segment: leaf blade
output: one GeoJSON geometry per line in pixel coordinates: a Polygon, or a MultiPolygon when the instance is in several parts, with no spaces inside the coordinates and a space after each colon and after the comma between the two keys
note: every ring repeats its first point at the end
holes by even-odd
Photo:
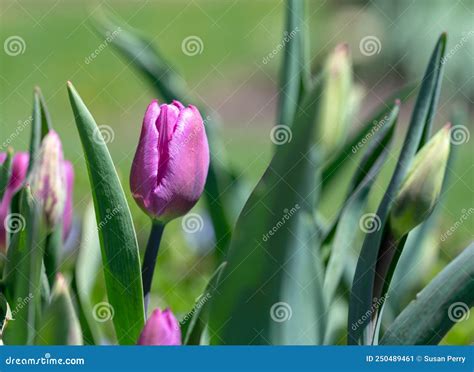
{"type": "Polygon", "coordinates": [[[68,92],[82,144],[87,165],[94,203],[97,223],[99,227],[99,234],[108,298],[114,310],[113,320],[118,339],[121,344],[135,344],[144,325],[144,315],[143,292],[141,276],[139,250],[134,227],[128,204],[113,163],[102,136],[98,136],[97,126],[95,121],[74,87],[69,82],[68,92]],[[128,301],[123,301],[124,296],[128,301]]]}

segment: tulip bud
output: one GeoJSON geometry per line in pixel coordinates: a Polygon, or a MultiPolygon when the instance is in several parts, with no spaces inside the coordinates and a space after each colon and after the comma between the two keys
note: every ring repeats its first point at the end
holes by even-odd
{"type": "Polygon", "coordinates": [[[403,236],[423,221],[430,215],[436,204],[440,194],[450,150],[450,124],[447,124],[426,143],[417,153],[396,197],[390,215],[390,226],[395,235],[399,237],[403,236]]]}
{"type": "Polygon", "coordinates": [[[191,105],[185,108],[180,102],[175,101],[171,104],[164,104],[160,106],[157,101],[153,100],[146,111],[144,119],[139,142],[131,169],[130,185],[133,196],[138,205],[149,215],[154,219],[164,223],[172,219],[186,214],[196,203],[203,191],[209,165],[209,149],[202,118],[197,108],[191,105]]]}
{"type": "Polygon", "coordinates": [[[181,345],[181,331],[178,322],[169,308],[162,311],[158,308],[153,311],[153,313],[147,321],[140,336],[137,345],[181,345]]]}
{"type": "Polygon", "coordinates": [[[339,44],[329,56],[324,66],[325,75],[325,79],[322,96],[321,109],[318,122],[318,140],[326,152],[329,153],[338,147],[345,140],[349,116],[354,110],[353,106],[354,102],[354,95],[352,87],[352,69],[349,49],[346,44],[339,44]]]}
{"type": "MultiPolygon", "coordinates": [[[[0,205],[0,251],[5,251],[6,245],[6,233],[4,223],[9,212],[11,200],[22,184],[26,176],[28,165],[29,157],[28,153],[21,152],[14,154],[12,165],[11,174],[0,205]]],[[[0,163],[2,165],[6,158],[6,153],[0,153],[0,163]]]]}
{"type": "Polygon", "coordinates": [[[64,211],[66,196],[66,181],[64,173],[62,145],[59,137],[55,131],[51,130],[43,139],[29,179],[30,184],[33,196],[38,203],[46,221],[48,228],[52,229],[59,223],[64,211]]]}

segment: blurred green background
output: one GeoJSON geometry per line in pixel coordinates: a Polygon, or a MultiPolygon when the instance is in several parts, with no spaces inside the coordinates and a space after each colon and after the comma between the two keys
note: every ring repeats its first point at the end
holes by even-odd
{"type": "MultiPolygon", "coordinates": [[[[41,86],[56,128],[63,141],[65,156],[74,163],[76,174],[75,209],[78,222],[91,197],[83,155],[66,93],[66,80],[72,80],[99,124],[113,128],[113,139],[108,145],[127,192],[130,164],[134,154],[144,110],[155,94],[146,81],[94,31],[92,20],[104,9],[148,35],[186,81],[193,94],[208,105],[220,117],[222,137],[232,163],[250,187],[256,183],[270,160],[272,149],[269,133],[275,119],[278,76],[282,52],[264,64],[263,59],[281,43],[284,17],[284,3],[280,1],[222,0],[159,1],[0,0],[0,39],[4,47],[0,59],[0,138],[12,138],[11,144],[17,151],[28,149],[29,127],[22,125],[31,115],[33,86],[41,86]],[[203,42],[202,52],[190,57],[183,52],[181,45],[187,36],[198,36],[203,42]],[[15,35],[24,41],[19,55],[6,54],[6,40],[15,35]],[[98,48],[103,49],[93,58],[89,57],[98,48]]],[[[455,108],[466,110],[468,122],[464,123],[471,131],[474,93],[473,75],[474,37],[472,18],[474,4],[472,0],[450,1],[401,1],[377,0],[373,1],[309,1],[307,11],[311,38],[310,46],[313,72],[317,71],[327,53],[339,43],[347,42],[351,48],[355,71],[355,82],[361,87],[364,94],[360,112],[354,119],[353,126],[358,126],[387,96],[405,83],[421,78],[430,53],[440,32],[448,31],[448,52],[453,51],[447,61],[439,112],[436,119],[437,128],[450,119],[455,108]],[[363,55],[359,47],[360,41],[369,34],[380,40],[380,51],[372,56],[363,55]]],[[[199,236],[186,236],[181,230],[181,221],[177,220],[166,230],[155,277],[153,304],[170,307],[180,315],[189,311],[211,273],[214,263],[208,253],[212,232],[205,228],[199,236]]],[[[420,274],[420,286],[425,283],[473,239],[474,219],[472,215],[444,242],[439,237],[460,218],[464,211],[474,206],[474,182],[472,141],[460,146],[454,166],[449,170],[451,185],[440,209],[438,232],[434,234],[429,250],[434,258],[420,274]]],[[[411,102],[403,106],[395,154],[379,178],[371,199],[371,211],[375,208],[390,175],[411,110],[411,102]]],[[[327,218],[334,215],[350,177],[349,168],[331,186],[331,192],[323,196],[323,211],[327,218]]],[[[474,316],[458,325],[445,338],[445,343],[464,343],[473,341],[469,331],[474,330],[474,316]]],[[[150,222],[130,199],[141,246],[145,246],[150,222]]]]}

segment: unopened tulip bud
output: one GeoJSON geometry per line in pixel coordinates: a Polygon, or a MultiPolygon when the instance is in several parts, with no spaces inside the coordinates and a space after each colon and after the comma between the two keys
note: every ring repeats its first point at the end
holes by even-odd
{"type": "Polygon", "coordinates": [[[329,153],[338,147],[345,139],[349,120],[349,115],[354,111],[353,104],[354,99],[352,89],[352,69],[349,49],[346,44],[339,44],[329,56],[324,66],[325,76],[325,80],[322,95],[322,100],[319,118],[317,125],[319,138],[317,139],[321,144],[325,151],[329,153]]]}
{"type": "Polygon", "coordinates": [[[59,137],[55,131],[51,130],[43,139],[39,150],[38,157],[35,161],[29,180],[33,196],[37,202],[45,218],[46,223],[49,229],[53,229],[60,221],[63,215],[66,198],[66,180],[64,171],[62,145],[59,137]]]}
{"type": "Polygon", "coordinates": [[[202,118],[197,108],[191,105],[185,108],[180,102],[175,101],[171,104],[160,104],[154,99],[146,110],[139,142],[131,169],[130,184],[133,196],[139,206],[155,220],[165,223],[172,219],[186,214],[196,203],[203,191],[209,166],[209,148],[202,118]]]}
{"type": "Polygon", "coordinates": [[[399,237],[403,236],[422,222],[430,215],[436,204],[440,194],[448,160],[450,148],[450,124],[447,124],[426,143],[417,154],[395,200],[390,217],[390,226],[395,235],[399,237]]]}
{"type": "Polygon", "coordinates": [[[138,341],[137,345],[181,345],[181,331],[178,322],[170,309],[166,309],[162,312],[159,308],[154,310],[144,327],[138,341]]]}
{"type": "Polygon", "coordinates": [[[66,160],[63,163],[63,170],[66,183],[66,198],[63,216],[63,240],[66,239],[71,229],[73,217],[73,195],[74,173],[74,169],[72,163],[66,160]]]}

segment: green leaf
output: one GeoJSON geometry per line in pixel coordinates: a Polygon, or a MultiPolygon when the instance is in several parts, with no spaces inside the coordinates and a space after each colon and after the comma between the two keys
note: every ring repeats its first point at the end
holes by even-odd
{"type": "Polygon", "coordinates": [[[9,147],[6,153],[6,157],[3,163],[0,168],[0,200],[2,199],[6,190],[11,175],[12,169],[13,153],[13,149],[9,147]]]}
{"type": "Polygon", "coordinates": [[[47,134],[50,129],[52,129],[52,124],[50,116],[43,96],[39,87],[35,87],[33,99],[32,127],[31,132],[29,154],[30,155],[29,160],[28,171],[28,175],[33,166],[36,156],[39,149],[42,138],[47,134]]]}
{"type": "Polygon", "coordinates": [[[284,52],[279,91],[280,92],[278,108],[277,125],[290,125],[293,121],[298,104],[300,92],[300,88],[303,66],[304,65],[303,56],[304,10],[304,2],[299,0],[287,0],[286,5],[286,23],[284,36],[287,41],[284,45],[284,52]]]}
{"type": "Polygon", "coordinates": [[[165,101],[179,100],[185,105],[192,104],[198,107],[204,121],[210,149],[210,165],[204,193],[216,235],[216,253],[221,259],[225,256],[231,237],[233,223],[243,204],[241,183],[232,172],[230,163],[226,156],[226,150],[219,137],[217,124],[209,114],[209,110],[196,99],[189,95],[189,90],[184,82],[147,38],[116,19],[109,14],[102,16],[94,25],[102,36],[111,39],[110,43],[122,54],[129,63],[141,72],[165,101]]]}
{"type": "Polygon", "coordinates": [[[89,340],[84,337],[86,342],[90,344],[100,344],[102,337],[102,332],[96,319],[94,319],[94,313],[92,301],[92,294],[95,284],[100,273],[101,263],[100,248],[100,244],[93,204],[89,204],[84,215],[81,242],[80,241],[79,251],[75,267],[75,273],[74,284],[80,308],[85,321],[90,332],[91,340],[89,340]]]}
{"type": "Polygon", "coordinates": [[[44,230],[40,224],[41,219],[39,209],[34,201],[29,188],[25,187],[20,194],[20,213],[13,208],[7,223],[14,232],[8,251],[8,258],[5,269],[6,297],[12,308],[13,319],[5,331],[4,340],[6,344],[30,344],[34,341],[35,329],[39,326],[37,319],[41,304],[41,270],[44,252],[42,243],[45,235],[44,230]]]}
{"type": "MultiPolygon", "coordinates": [[[[275,331],[282,323],[272,319],[272,306],[278,306],[281,301],[281,292],[285,269],[290,268],[286,264],[292,253],[299,247],[305,247],[306,241],[298,242],[295,233],[300,231],[298,226],[302,220],[294,215],[305,212],[312,213],[318,194],[316,173],[320,161],[314,145],[315,127],[314,122],[319,104],[321,83],[317,82],[314,88],[302,101],[291,129],[285,128],[291,135],[291,139],[277,148],[274,156],[264,175],[254,189],[238,219],[228,254],[228,264],[223,274],[218,288],[219,294],[212,299],[210,320],[209,325],[212,344],[277,344],[282,342],[275,331]]],[[[297,304],[281,304],[295,307],[297,304]]],[[[292,308],[293,313],[300,309],[292,308]]]]}
{"type": "Polygon", "coordinates": [[[471,244],[454,260],[437,275],[416,297],[395,320],[385,333],[381,341],[382,345],[430,345],[437,344],[451,328],[455,323],[466,319],[469,315],[469,308],[474,307],[474,244],[471,244]]]}
{"type": "Polygon", "coordinates": [[[282,287],[279,301],[270,308],[270,316],[273,317],[272,337],[278,344],[291,345],[311,345],[323,343],[327,325],[327,310],[326,303],[323,293],[324,269],[321,257],[318,237],[314,220],[310,214],[305,211],[302,211],[292,218],[298,219],[293,233],[295,242],[290,249],[289,257],[284,264],[285,269],[281,274],[282,287]]]}
{"type": "Polygon", "coordinates": [[[201,342],[201,338],[207,325],[209,316],[210,300],[216,293],[216,289],[223,271],[227,263],[223,262],[216,270],[209,281],[203,294],[197,299],[196,304],[191,312],[187,314],[185,318],[181,322],[181,329],[184,336],[183,343],[187,345],[199,345],[201,342]]]}
{"type": "Polygon", "coordinates": [[[82,144],[87,165],[94,203],[102,256],[105,279],[109,301],[114,310],[113,320],[119,344],[135,344],[144,325],[144,315],[143,292],[140,267],[139,249],[133,223],[128,205],[114,165],[105,143],[92,116],[72,84],[68,83],[69,96],[82,144]]]}
{"type": "MultiPolygon", "coordinates": [[[[375,300],[374,295],[374,288],[377,284],[381,288],[387,287],[387,283],[379,284],[375,282],[386,279],[376,276],[376,265],[382,264],[382,260],[392,260],[389,255],[384,255],[384,250],[380,248],[385,231],[385,227],[391,207],[400,186],[422,141],[425,128],[431,126],[432,114],[435,110],[433,106],[436,102],[435,96],[439,93],[439,86],[442,75],[443,66],[442,61],[444,54],[446,42],[446,35],[442,34],[434,50],[425,73],[410,123],[400,155],[388,187],[376,213],[378,229],[367,234],[360,254],[353,281],[349,306],[348,339],[348,344],[371,344],[375,333],[375,327],[379,305],[377,301],[383,299],[384,293],[375,300]],[[351,324],[360,324],[356,327],[352,327],[351,324]]],[[[382,265],[390,265],[389,261],[382,265]]]]}
{"type": "Polygon", "coordinates": [[[332,244],[331,253],[326,272],[324,283],[324,293],[328,302],[331,303],[341,278],[346,260],[349,250],[356,251],[354,245],[355,239],[362,214],[366,207],[369,193],[388,155],[397,117],[399,112],[399,106],[395,105],[383,124],[383,126],[371,142],[352,179],[346,201],[338,219],[334,240],[332,244]]]}
{"type": "Polygon", "coordinates": [[[51,295],[51,300],[49,304],[45,309],[41,324],[36,336],[35,345],[82,345],[83,343],[81,328],[71,298],[67,284],[63,276],[58,273],[51,295]]]}

